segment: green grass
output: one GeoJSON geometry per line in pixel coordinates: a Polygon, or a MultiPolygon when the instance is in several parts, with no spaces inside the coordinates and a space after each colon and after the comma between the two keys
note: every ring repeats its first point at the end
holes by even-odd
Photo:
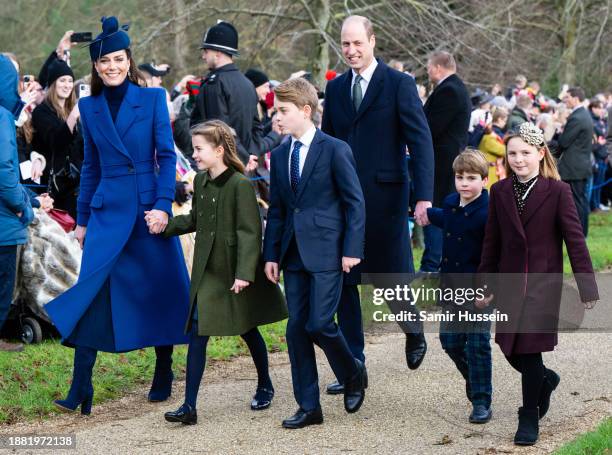
{"type": "MultiPolygon", "coordinates": [[[[612,213],[608,212],[592,214],[589,219],[589,234],[587,240],[587,245],[590,253],[593,266],[596,271],[602,271],[612,268],[612,213]]],[[[571,267],[564,245],[564,272],[567,273],[571,272],[571,267]]]]}
{"type": "MultiPolygon", "coordinates": [[[[43,417],[56,413],[51,402],[56,399],[63,398],[69,387],[71,378],[73,350],[62,346],[55,340],[48,340],[41,344],[28,346],[23,353],[12,353],[0,352],[0,425],[43,417]]],[[[153,349],[147,349],[120,355],[100,353],[94,374],[95,404],[118,398],[140,386],[150,383],[155,362],[153,349]]],[[[612,265],[612,214],[598,214],[591,217],[591,224],[588,242],[594,266],[597,270],[609,269],[612,265]]],[[[249,354],[246,346],[239,337],[214,337],[208,347],[208,358],[222,361],[231,359],[236,356],[249,354]]],[[[286,350],[285,335],[285,321],[263,327],[262,332],[270,351],[286,350]]],[[[184,377],[186,351],[186,347],[177,347],[174,356],[174,371],[178,378],[184,377]]],[[[422,253],[422,249],[414,249],[414,262],[418,269],[422,253]]],[[[371,315],[374,308],[364,307],[363,312],[365,321],[371,320],[371,315]]],[[[364,288],[364,303],[373,300],[367,297],[368,290],[364,288]]],[[[386,306],[375,308],[386,310],[386,306]]],[[[569,264],[566,259],[566,271],[569,264]]]]}
{"type": "Polygon", "coordinates": [[[553,453],[556,455],[599,455],[612,454],[612,418],[608,418],[593,431],[583,434],[573,441],[565,445],[553,453]]]}
{"type": "MultiPolygon", "coordinates": [[[[72,370],[73,350],[60,345],[56,340],[49,340],[40,344],[28,346],[22,353],[0,353],[0,424],[8,424],[24,420],[30,420],[56,413],[52,400],[64,398],[69,388],[72,370]]],[[[123,354],[100,353],[94,371],[95,404],[120,397],[139,386],[150,383],[155,363],[155,354],[153,349],[145,349],[123,354]]],[[[223,361],[249,352],[241,337],[213,337],[208,346],[208,358],[223,361]]],[[[281,322],[260,327],[262,334],[270,351],[285,350],[285,323],[281,322]]],[[[175,348],[174,359],[174,373],[179,378],[184,378],[186,354],[186,346],[175,348]]]]}

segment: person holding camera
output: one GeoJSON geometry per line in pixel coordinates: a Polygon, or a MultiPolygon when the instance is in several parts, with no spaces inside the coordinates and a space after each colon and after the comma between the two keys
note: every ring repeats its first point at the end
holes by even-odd
{"type": "Polygon", "coordinates": [[[48,192],[55,201],[55,207],[66,211],[75,219],[77,214],[76,205],[80,180],[80,174],[83,158],[83,141],[79,124],[80,115],[74,88],[74,75],[67,63],[59,58],[54,58],[44,72],[44,79],[47,89],[46,99],[32,112],[32,122],[35,132],[33,140],[34,149],[46,158],[48,165],[43,173],[41,183],[48,186],[48,192]]]}

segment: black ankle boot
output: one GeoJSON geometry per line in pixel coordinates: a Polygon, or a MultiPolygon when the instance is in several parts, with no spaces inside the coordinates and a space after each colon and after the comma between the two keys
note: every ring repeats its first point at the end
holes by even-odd
{"type": "Polygon", "coordinates": [[[539,412],[537,408],[533,409],[529,409],[522,407],[518,410],[519,420],[518,428],[514,438],[514,443],[517,445],[523,445],[528,446],[533,445],[537,442],[539,434],[539,412]]]}
{"type": "Polygon", "coordinates": [[[162,346],[155,348],[156,354],[156,364],[152,384],[148,396],[148,401],[153,402],[161,402],[166,400],[171,396],[172,384],[174,378],[172,370],[172,358],[173,346],[162,346]]]}
{"type": "Polygon", "coordinates": [[[539,418],[542,419],[548,411],[550,404],[550,399],[553,392],[557,387],[560,381],[560,376],[553,370],[548,369],[547,368],[540,395],[539,404],[539,418]]]}

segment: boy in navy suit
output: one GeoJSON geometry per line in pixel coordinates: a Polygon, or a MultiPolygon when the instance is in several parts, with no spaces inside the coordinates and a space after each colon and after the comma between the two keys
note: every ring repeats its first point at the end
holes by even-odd
{"type": "Polygon", "coordinates": [[[284,282],[289,314],[286,336],[291,365],[294,394],[300,409],[291,417],[283,421],[283,427],[294,429],[324,422],[319,399],[319,391],[314,342],[323,350],[337,379],[345,384],[344,406],[347,412],[356,412],[364,401],[367,374],[364,364],[354,357],[334,319],[339,302],[343,283],[343,272],[347,273],[363,259],[365,226],[365,204],[350,147],[345,143],[317,130],[311,117],[318,105],[317,90],[303,78],[297,78],[282,83],[275,90],[275,102],[279,127],[291,138],[271,153],[270,192],[270,203],[264,242],[265,271],[268,278],[276,284],[279,280],[279,268],[284,271],[284,282]]]}
{"type": "MultiPolygon", "coordinates": [[[[485,188],[488,178],[488,163],[480,151],[468,149],[457,156],[453,163],[456,193],[451,194],[444,199],[443,208],[428,208],[427,213],[430,222],[443,230],[443,257],[441,265],[441,288],[474,288],[474,276],[480,262],[488,211],[488,194],[485,188]]],[[[491,407],[492,385],[492,365],[490,341],[490,321],[466,321],[460,319],[459,312],[477,313],[472,302],[466,303],[458,301],[443,306],[453,319],[443,320],[440,325],[440,340],[443,348],[456,365],[466,382],[466,395],[474,407],[468,419],[472,423],[487,423],[492,415],[491,407]]]]}

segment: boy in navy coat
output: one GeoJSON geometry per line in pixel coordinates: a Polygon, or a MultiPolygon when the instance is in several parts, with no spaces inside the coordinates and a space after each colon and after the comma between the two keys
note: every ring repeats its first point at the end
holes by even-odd
{"type": "Polygon", "coordinates": [[[316,89],[303,78],[285,81],[275,89],[278,122],[284,134],[289,134],[291,138],[271,153],[270,200],[264,246],[265,271],[268,279],[276,283],[279,279],[279,268],[284,271],[284,282],[289,314],[286,335],[291,365],[294,394],[300,409],[291,417],[283,421],[283,427],[294,429],[324,422],[319,399],[319,391],[314,342],[323,350],[337,379],[345,384],[344,406],[347,412],[356,412],[363,403],[367,381],[366,369],[361,361],[353,357],[345,339],[334,320],[342,291],[343,275],[363,259],[365,227],[365,204],[350,147],[345,143],[317,130],[312,121],[312,115],[318,104],[316,89]]]}
{"type": "MultiPolygon", "coordinates": [[[[480,262],[488,211],[488,194],[485,188],[488,175],[488,164],[485,157],[479,151],[468,149],[460,154],[453,162],[456,192],[446,197],[443,203],[443,208],[428,208],[427,213],[430,222],[443,230],[443,257],[441,265],[441,288],[474,288],[474,276],[480,262]]],[[[466,321],[459,318],[459,313],[475,313],[473,302],[468,304],[457,301],[443,306],[447,310],[446,314],[451,316],[440,323],[440,340],[443,348],[453,361],[466,381],[466,393],[474,408],[468,420],[473,423],[487,423],[492,415],[491,407],[492,385],[492,366],[490,340],[490,321],[466,321]]]]}

